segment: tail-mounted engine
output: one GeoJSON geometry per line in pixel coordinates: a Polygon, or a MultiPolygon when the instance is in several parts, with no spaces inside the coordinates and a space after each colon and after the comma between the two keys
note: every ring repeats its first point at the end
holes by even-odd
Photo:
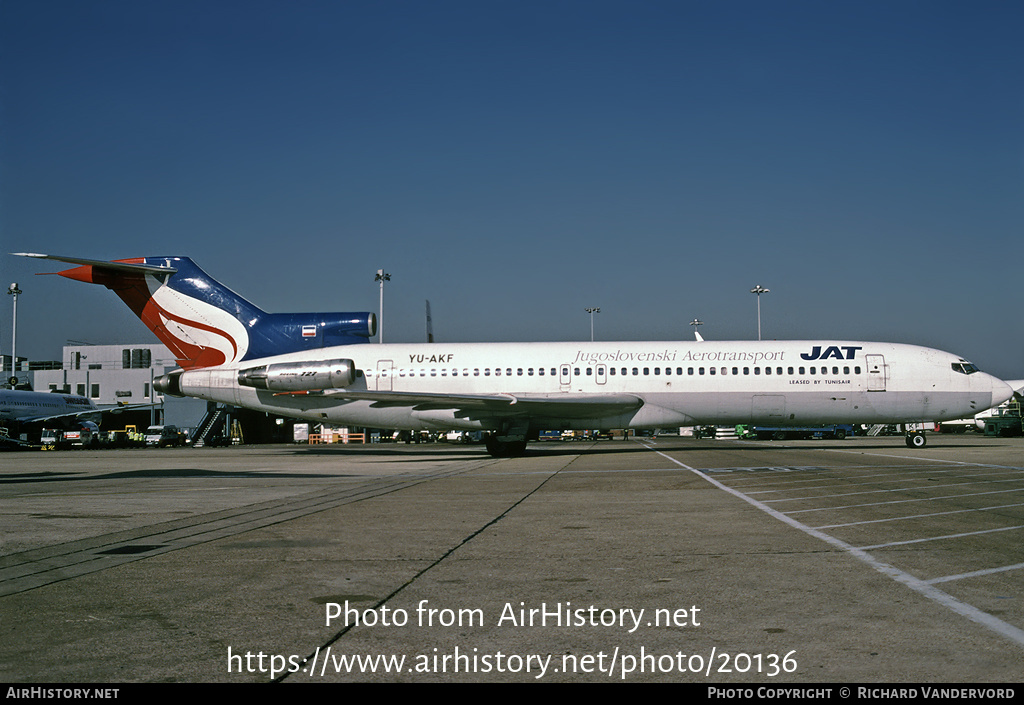
{"type": "Polygon", "coordinates": [[[175,397],[184,397],[181,387],[181,377],[183,370],[179,369],[155,378],[153,385],[155,390],[163,394],[175,397]]]}
{"type": "Polygon", "coordinates": [[[315,390],[345,388],[353,384],[356,378],[355,363],[347,358],[323,361],[284,363],[278,363],[239,370],[237,379],[240,385],[264,390],[280,392],[311,391],[315,390]]]}

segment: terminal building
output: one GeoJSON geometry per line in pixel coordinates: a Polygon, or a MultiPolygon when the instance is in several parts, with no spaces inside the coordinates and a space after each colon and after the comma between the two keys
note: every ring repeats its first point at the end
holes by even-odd
{"type": "Polygon", "coordinates": [[[153,389],[153,379],[176,367],[174,355],[163,344],[134,344],[130,345],[66,345],[63,350],[62,360],[58,365],[29,363],[32,387],[36,391],[53,391],[86,396],[98,406],[141,403],[162,404],[166,400],[153,389]]]}

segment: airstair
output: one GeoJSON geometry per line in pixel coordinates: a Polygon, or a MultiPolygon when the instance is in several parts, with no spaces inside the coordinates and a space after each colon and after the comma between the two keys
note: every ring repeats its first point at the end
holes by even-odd
{"type": "Polygon", "coordinates": [[[193,447],[195,448],[204,446],[209,438],[213,437],[223,427],[228,407],[220,405],[214,404],[208,406],[207,412],[197,427],[199,430],[193,438],[193,447]]]}

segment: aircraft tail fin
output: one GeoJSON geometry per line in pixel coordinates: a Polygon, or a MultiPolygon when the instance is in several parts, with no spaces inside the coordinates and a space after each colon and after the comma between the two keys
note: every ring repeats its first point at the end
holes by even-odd
{"type": "Polygon", "coordinates": [[[61,261],[78,266],[56,273],[70,279],[103,285],[115,292],[156,336],[174,353],[180,366],[186,369],[209,367],[304,350],[365,341],[376,333],[376,316],[368,312],[275,314],[265,312],[212,278],[187,257],[149,257],[107,261],[28,253],[13,253],[22,256],[61,261]]]}

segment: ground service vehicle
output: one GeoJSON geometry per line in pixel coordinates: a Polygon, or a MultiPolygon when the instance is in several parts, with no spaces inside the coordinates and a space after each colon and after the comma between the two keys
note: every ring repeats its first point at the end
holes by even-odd
{"type": "Polygon", "coordinates": [[[158,425],[148,427],[145,436],[145,444],[147,447],[152,446],[162,447],[169,446],[179,446],[183,444],[181,436],[176,426],[170,425],[158,425]]]}
{"type": "Polygon", "coordinates": [[[829,425],[798,427],[780,427],[736,425],[737,436],[742,439],[775,440],[786,440],[820,438],[844,439],[848,436],[853,435],[853,426],[849,424],[833,424],[829,425]]]}

